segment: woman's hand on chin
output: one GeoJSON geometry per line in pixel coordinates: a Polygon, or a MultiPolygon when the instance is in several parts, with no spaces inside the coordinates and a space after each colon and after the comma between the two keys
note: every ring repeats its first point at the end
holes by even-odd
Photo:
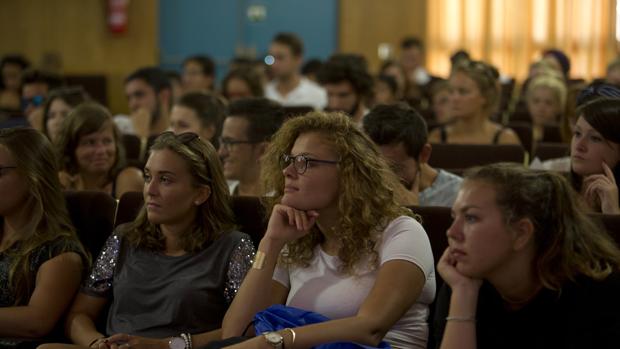
{"type": "Polygon", "coordinates": [[[451,289],[459,289],[478,290],[482,284],[482,280],[469,277],[464,275],[456,269],[456,264],[457,262],[453,256],[449,246],[444,252],[437,265],[437,270],[445,282],[449,285],[451,289]]]}
{"type": "Polygon", "coordinates": [[[305,211],[299,210],[292,207],[280,204],[276,204],[273,209],[269,221],[265,237],[285,243],[295,240],[307,234],[314,225],[319,215],[317,211],[313,210],[305,211]]]}

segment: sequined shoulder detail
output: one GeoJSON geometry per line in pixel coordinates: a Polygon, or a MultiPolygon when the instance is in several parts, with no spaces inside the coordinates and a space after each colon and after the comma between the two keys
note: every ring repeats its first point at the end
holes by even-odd
{"type": "Polygon", "coordinates": [[[121,238],[117,234],[112,234],[106,241],[92,269],[90,274],[82,286],[82,292],[95,296],[106,297],[111,292],[114,273],[119,254],[121,242],[121,238]]]}
{"type": "Polygon", "coordinates": [[[246,274],[250,270],[255,253],[255,248],[250,238],[245,234],[234,249],[230,257],[227,274],[227,279],[224,291],[224,295],[228,303],[231,303],[240,287],[246,274]]]}

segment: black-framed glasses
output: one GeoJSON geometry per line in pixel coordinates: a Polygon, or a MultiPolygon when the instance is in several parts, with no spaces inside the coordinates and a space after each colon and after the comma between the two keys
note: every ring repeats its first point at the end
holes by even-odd
{"type": "Polygon", "coordinates": [[[14,166],[0,166],[0,177],[4,175],[5,174],[5,170],[10,169],[15,169],[18,167],[14,166]]]}
{"type": "Polygon", "coordinates": [[[298,174],[302,174],[306,172],[309,162],[313,162],[329,164],[337,164],[341,161],[324,160],[318,159],[314,159],[302,154],[295,156],[284,154],[280,158],[280,165],[282,169],[287,168],[291,163],[298,174]]]}
{"type": "Polygon", "coordinates": [[[233,146],[241,144],[253,144],[260,143],[260,141],[244,140],[237,140],[227,137],[220,137],[219,140],[219,144],[227,150],[229,151],[233,146]]]}

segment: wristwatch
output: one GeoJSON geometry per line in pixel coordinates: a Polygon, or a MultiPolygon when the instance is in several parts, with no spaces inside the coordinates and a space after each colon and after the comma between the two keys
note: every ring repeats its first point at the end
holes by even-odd
{"type": "Polygon", "coordinates": [[[186,349],[186,341],[181,337],[173,337],[169,340],[168,344],[170,349],[186,349]]]}
{"type": "Polygon", "coordinates": [[[263,334],[267,342],[275,348],[278,349],[282,349],[284,340],[282,335],[277,332],[267,332],[263,334]]]}

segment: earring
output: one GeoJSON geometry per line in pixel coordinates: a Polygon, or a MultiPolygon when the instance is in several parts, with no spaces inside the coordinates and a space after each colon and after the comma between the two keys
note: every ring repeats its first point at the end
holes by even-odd
{"type": "Polygon", "coordinates": [[[195,200],[195,205],[199,206],[201,203],[198,199],[196,202],[195,200]]]}

